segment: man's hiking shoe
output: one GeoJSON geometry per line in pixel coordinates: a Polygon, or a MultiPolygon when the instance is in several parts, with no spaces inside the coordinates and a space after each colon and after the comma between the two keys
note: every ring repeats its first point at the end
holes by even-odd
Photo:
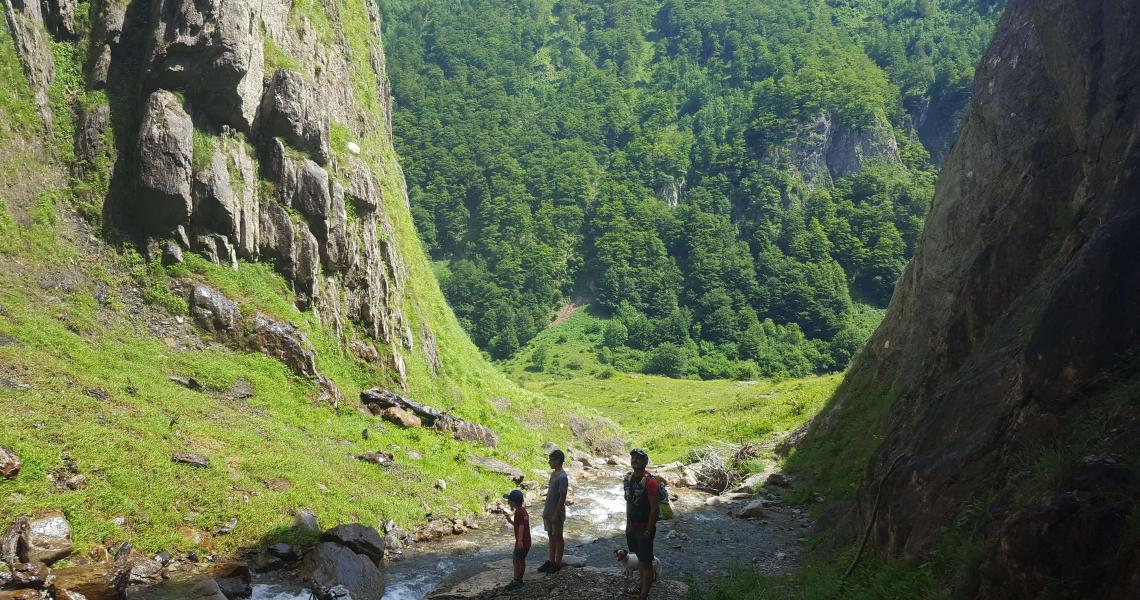
{"type": "Polygon", "coordinates": [[[522,587],[524,583],[520,580],[512,580],[512,582],[506,586],[506,590],[514,590],[522,587]]]}
{"type": "Polygon", "coordinates": [[[635,586],[627,589],[624,592],[625,595],[630,596],[639,597],[641,593],[640,588],[635,586]]]}
{"type": "Polygon", "coordinates": [[[562,567],[561,565],[557,565],[551,564],[551,565],[546,572],[552,574],[558,572],[562,567]]]}
{"type": "Polygon", "coordinates": [[[553,563],[548,560],[536,569],[539,572],[544,572],[542,573],[549,572],[553,567],[553,563]]]}

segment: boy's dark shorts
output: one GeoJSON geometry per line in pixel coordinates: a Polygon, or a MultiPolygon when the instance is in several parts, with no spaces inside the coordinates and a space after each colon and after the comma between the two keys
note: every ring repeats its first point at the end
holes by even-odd
{"type": "Polygon", "coordinates": [[[647,537],[645,534],[646,524],[639,524],[631,523],[627,525],[626,533],[627,543],[630,552],[636,554],[640,564],[652,564],[654,557],[654,542],[655,534],[647,537]]]}
{"type": "Polygon", "coordinates": [[[513,551],[513,555],[512,556],[514,560],[525,560],[529,552],[530,548],[520,548],[516,547],[513,551]]]}

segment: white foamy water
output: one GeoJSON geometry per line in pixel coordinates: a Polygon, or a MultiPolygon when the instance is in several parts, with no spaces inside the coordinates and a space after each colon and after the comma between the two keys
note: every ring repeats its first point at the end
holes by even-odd
{"type": "Polygon", "coordinates": [[[258,584],[254,583],[252,587],[252,591],[251,600],[310,600],[311,596],[310,592],[306,590],[297,591],[288,589],[280,585],[268,584],[258,584]]]}
{"type": "Polygon", "coordinates": [[[442,579],[445,575],[455,569],[456,565],[451,560],[440,560],[434,570],[428,569],[421,569],[413,575],[402,578],[398,581],[389,581],[386,586],[385,593],[381,600],[422,600],[442,579]]]}

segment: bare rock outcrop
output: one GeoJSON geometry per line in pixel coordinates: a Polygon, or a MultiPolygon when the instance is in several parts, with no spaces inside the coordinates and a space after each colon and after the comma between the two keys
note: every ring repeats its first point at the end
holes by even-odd
{"type": "Polygon", "coordinates": [[[301,74],[279,68],[273,75],[261,100],[259,123],[260,135],[266,139],[280,137],[293,148],[309,153],[312,159],[323,165],[328,163],[330,156],[329,140],[330,136],[327,115],[321,109],[301,74]]]}
{"type": "Polygon", "coordinates": [[[14,3],[10,0],[2,0],[8,28],[12,35],[21,64],[34,95],[34,100],[40,116],[49,132],[53,129],[53,115],[47,91],[55,77],[55,70],[49,40],[39,2],[18,2],[14,3]]]}
{"type": "Polygon", "coordinates": [[[1058,467],[1065,476],[1037,501],[1019,501],[1019,472],[1039,457],[1032,449],[1066,445],[1094,413],[1098,433],[1090,443],[1102,456],[1138,457],[1136,404],[1109,409],[1113,390],[1136,378],[1135,360],[1108,374],[1140,345],[1140,273],[1135,258],[1140,251],[1140,143],[1140,53],[1131,38],[1140,27],[1140,6],[1113,0],[1011,0],[991,45],[977,70],[968,117],[941,173],[927,226],[911,262],[899,282],[884,321],[854,361],[830,406],[817,419],[801,447],[817,444],[854,415],[889,403],[890,409],[866,433],[884,436],[871,458],[849,518],[841,519],[857,532],[871,524],[871,546],[891,555],[918,556],[938,545],[946,528],[972,499],[992,498],[979,533],[990,541],[986,559],[967,593],[980,598],[1043,598],[1051,581],[1064,581],[1075,598],[1124,598],[1140,592],[1126,574],[1140,552],[1137,541],[1107,534],[1122,529],[1137,514],[1140,486],[1103,464],[1093,469],[1079,462],[1058,467]],[[1092,471],[1105,480],[1087,491],[1070,478],[1092,471]],[[1051,551],[1065,546],[1062,561],[1051,551]]]}
{"type": "Polygon", "coordinates": [[[161,0],[153,3],[151,21],[153,29],[147,78],[150,86],[187,90],[188,99],[220,125],[228,125],[245,132],[251,131],[261,95],[264,64],[263,41],[259,26],[261,5],[249,0],[161,0]]]}
{"type": "Polygon", "coordinates": [[[868,166],[876,164],[902,165],[898,145],[889,122],[881,117],[869,126],[854,127],[838,120],[830,113],[823,113],[811,124],[803,129],[792,144],[789,157],[769,156],[768,160],[787,169],[791,174],[798,175],[810,189],[821,186],[830,188],[834,181],[861,171],[868,166]]]}
{"type": "Polygon", "coordinates": [[[178,97],[166,90],[157,90],[149,96],[143,107],[137,145],[139,178],[142,193],[136,202],[139,217],[154,231],[167,232],[188,221],[194,209],[191,187],[194,125],[178,97]]]}
{"type": "Polygon", "coordinates": [[[432,428],[449,433],[456,439],[473,442],[489,447],[496,447],[498,443],[498,435],[487,426],[462,419],[444,411],[420,404],[405,397],[383,389],[375,388],[361,393],[361,401],[375,414],[384,414],[389,408],[397,408],[412,414],[432,428]]]}

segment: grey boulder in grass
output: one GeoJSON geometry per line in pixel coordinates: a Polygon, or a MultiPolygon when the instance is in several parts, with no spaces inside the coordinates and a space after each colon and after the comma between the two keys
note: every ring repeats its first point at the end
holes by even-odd
{"type": "Polygon", "coordinates": [[[18,475],[22,466],[22,462],[19,456],[12,450],[4,446],[0,446],[0,479],[12,480],[18,475]]]}

